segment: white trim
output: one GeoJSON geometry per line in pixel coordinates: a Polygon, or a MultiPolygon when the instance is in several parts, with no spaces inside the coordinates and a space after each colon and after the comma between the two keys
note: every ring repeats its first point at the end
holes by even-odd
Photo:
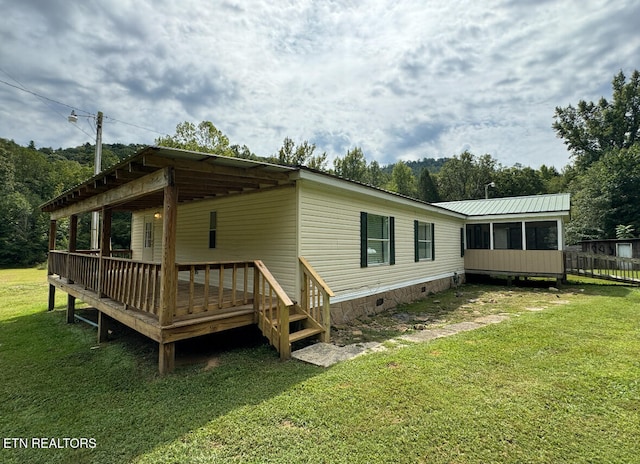
{"type": "Polygon", "coordinates": [[[502,221],[509,222],[516,222],[519,220],[537,220],[540,218],[549,218],[549,220],[557,219],[559,217],[569,217],[569,212],[543,212],[539,213],[519,213],[498,215],[468,216],[466,219],[467,223],[488,222],[498,222],[502,221]]]}
{"type": "Polygon", "coordinates": [[[366,289],[339,295],[331,298],[331,303],[339,303],[382,293],[424,283],[426,283],[452,277],[456,274],[464,276],[465,272],[463,268],[454,272],[449,272],[442,274],[425,278],[420,278],[391,285],[382,286],[374,288],[370,287],[366,289]]]}

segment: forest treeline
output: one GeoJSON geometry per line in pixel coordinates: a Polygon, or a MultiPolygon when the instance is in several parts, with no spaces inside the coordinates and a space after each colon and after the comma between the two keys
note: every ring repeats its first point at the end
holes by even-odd
{"type": "MultiPolygon", "coordinates": [[[[571,244],[583,239],[612,238],[621,233],[632,237],[640,227],[640,73],[635,70],[628,81],[621,71],[612,81],[613,94],[610,101],[603,97],[597,103],[581,101],[576,106],[556,107],[553,129],[568,147],[572,162],[560,170],[555,167],[543,165],[535,169],[524,165],[503,166],[489,154],[476,155],[467,151],[444,158],[426,158],[381,166],[376,160],[369,162],[361,148],[355,146],[329,163],[327,153],[318,153],[314,144],[307,141],[296,142],[287,136],[277,152],[266,156],[258,156],[245,145],[234,145],[210,120],[197,124],[186,122],[178,124],[174,135],[158,138],[154,144],[292,166],[302,165],[355,181],[371,185],[427,202],[479,199],[488,194],[491,198],[564,192],[572,193],[572,219],[567,228],[567,241],[571,244]]],[[[92,176],[95,147],[90,144],[67,149],[36,148],[32,142],[26,147],[0,137],[0,266],[31,265],[45,261],[48,243],[48,215],[40,211],[41,204],[92,176]]],[[[143,145],[104,144],[101,169],[106,169],[137,152],[143,145]]],[[[114,214],[112,229],[112,248],[128,248],[130,239],[130,215],[126,213],[114,214]]],[[[90,218],[88,214],[79,217],[78,248],[88,248],[90,218]]],[[[59,221],[60,238],[64,241],[66,222],[59,221]]]]}

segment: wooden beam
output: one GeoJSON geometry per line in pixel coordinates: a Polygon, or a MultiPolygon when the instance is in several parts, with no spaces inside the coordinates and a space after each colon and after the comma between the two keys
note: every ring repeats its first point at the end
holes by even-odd
{"type": "Polygon", "coordinates": [[[104,206],[122,203],[148,195],[162,190],[169,184],[168,173],[168,169],[161,169],[132,181],[118,186],[65,207],[51,213],[51,219],[57,219],[70,216],[74,214],[97,210],[104,206]]]}
{"type": "Polygon", "coordinates": [[[159,321],[161,326],[171,325],[177,301],[177,281],[178,275],[176,265],[176,238],[177,216],[177,199],[178,195],[177,188],[174,182],[173,172],[172,168],[169,173],[169,185],[165,187],[164,192],[163,224],[162,245],[161,272],[160,301],[160,306],[159,321]]]}
{"type": "Polygon", "coordinates": [[[201,161],[197,161],[181,159],[172,159],[151,155],[145,155],[143,161],[145,166],[162,167],[170,166],[178,170],[200,172],[214,174],[218,174],[229,177],[234,176],[243,179],[261,179],[265,182],[274,182],[290,180],[287,172],[267,172],[262,169],[246,168],[227,166],[223,166],[215,163],[216,157],[210,157],[201,161]]]}

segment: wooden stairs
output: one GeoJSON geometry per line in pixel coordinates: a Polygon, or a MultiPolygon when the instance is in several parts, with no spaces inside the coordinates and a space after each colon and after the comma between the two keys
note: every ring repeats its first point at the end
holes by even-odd
{"type": "MultiPolygon", "coordinates": [[[[302,340],[316,336],[323,333],[326,330],[318,324],[296,304],[295,304],[289,308],[289,327],[288,336],[289,346],[294,343],[302,340]]],[[[275,317],[272,321],[272,324],[276,327],[278,327],[278,321],[275,317]]]]}
{"type": "Polygon", "coordinates": [[[256,261],[256,267],[261,271],[261,278],[255,283],[254,302],[256,322],[262,333],[276,349],[280,355],[281,359],[289,359],[291,355],[291,348],[292,344],[311,337],[319,336],[322,341],[328,342],[330,335],[330,299],[334,294],[303,257],[299,257],[302,273],[300,302],[292,301],[261,261],[256,261]]]}

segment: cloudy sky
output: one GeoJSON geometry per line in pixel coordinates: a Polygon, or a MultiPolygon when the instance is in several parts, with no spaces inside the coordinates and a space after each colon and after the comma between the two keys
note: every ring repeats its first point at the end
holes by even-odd
{"type": "Polygon", "coordinates": [[[285,137],[314,143],[332,159],[357,146],[362,148],[368,160],[386,164],[401,160],[454,156],[467,149],[477,156],[488,152],[506,167],[518,163],[534,167],[544,164],[562,167],[569,162],[568,152],[551,128],[555,107],[611,96],[611,80],[621,69],[627,76],[640,67],[640,3],[636,0],[428,0],[239,1],[195,0],[165,1],[155,0],[0,0],[0,136],[27,145],[32,139],[38,147],[71,147],[96,140],[89,118],[80,118],[76,127],[66,121],[72,107],[90,113],[105,112],[104,143],[151,143],[161,134],[173,134],[178,122],[210,120],[230,138],[232,144],[245,145],[262,157],[276,153],[285,137]]]}

